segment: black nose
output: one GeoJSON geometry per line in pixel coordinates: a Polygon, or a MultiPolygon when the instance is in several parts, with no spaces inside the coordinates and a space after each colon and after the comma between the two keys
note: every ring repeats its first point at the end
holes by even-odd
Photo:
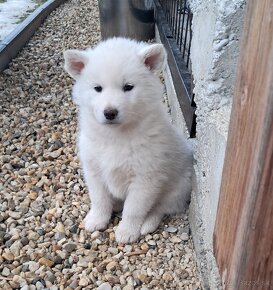
{"type": "Polygon", "coordinates": [[[104,112],[105,118],[108,120],[113,120],[117,117],[118,113],[118,110],[116,109],[108,108],[110,109],[105,109],[104,112]]]}

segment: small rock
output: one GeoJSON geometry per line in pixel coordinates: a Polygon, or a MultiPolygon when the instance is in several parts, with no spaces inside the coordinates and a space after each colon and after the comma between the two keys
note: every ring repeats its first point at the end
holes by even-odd
{"type": "Polygon", "coordinates": [[[107,259],[103,261],[97,266],[97,271],[100,273],[102,273],[105,269],[108,264],[112,261],[111,259],[107,259]]]}
{"type": "Polygon", "coordinates": [[[38,196],[38,193],[34,191],[30,192],[27,196],[28,198],[32,200],[36,200],[38,196]]]}
{"type": "Polygon", "coordinates": [[[169,237],[169,233],[165,231],[163,231],[162,234],[163,238],[166,239],[169,237]]]}
{"type": "Polygon", "coordinates": [[[100,236],[100,232],[98,231],[94,231],[91,235],[91,240],[95,240],[96,239],[100,236]]]}
{"type": "Polygon", "coordinates": [[[132,251],[133,247],[130,245],[125,245],[124,249],[123,247],[123,252],[128,253],[132,251]]]}
{"type": "Polygon", "coordinates": [[[54,238],[58,241],[59,241],[65,238],[66,237],[64,233],[59,232],[55,233],[55,234],[54,238]]]}
{"type": "Polygon", "coordinates": [[[91,243],[85,243],[84,246],[85,249],[91,249],[91,245],[92,247],[91,243]]]}
{"type": "Polygon", "coordinates": [[[118,254],[118,252],[119,252],[117,248],[111,247],[109,247],[108,249],[108,253],[109,252],[114,255],[118,254]]]}
{"type": "Polygon", "coordinates": [[[50,152],[48,152],[44,153],[43,157],[46,159],[51,160],[51,161],[57,158],[62,154],[62,150],[63,150],[61,147],[60,149],[50,152]]]}
{"type": "Polygon", "coordinates": [[[189,235],[188,234],[184,232],[185,233],[180,234],[182,235],[180,236],[182,241],[188,241],[189,239],[189,235]]]}
{"type": "Polygon", "coordinates": [[[36,232],[31,231],[31,232],[28,233],[28,239],[31,240],[35,241],[39,239],[39,237],[40,237],[38,233],[36,232]]]}
{"type": "Polygon", "coordinates": [[[156,242],[154,240],[150,240],[147,242],[149,246],[156,246],[156,242]]]}
{"type": "Polygon", "coordinates": [[[39,280],[36,284],[36,288],[37,290],[41,290],[44,289],[44,286],[39,280]]]}
{"type": "Polygon", "coordinates": [[[121,289],[123,290],[134,290],[134,287],[131,285],[126,285],[126,286],[121,289]]]}
{"type": "Polygon", "coordinates": [[[47,271],[45,276],[44,279],[46,281],[48,281],[52,283],[53,285],[54,281],[55,283],[56,277],[52,272],[48,271],[47,271]]]}
{"type": "Polygon", "coordinates": [[[37,270],[38,270],[39,266],[39,263],[38,263],[34,261],[30,261],[29,263],[28,261],[29,271],[34,272],[37,270]]]}
{"type": "Polygon", "coordinates": [[[20,212],[14,212],[10,211],[9,214],[9,216],[15,219],[20,219],[22,217],[22,213],[20,212]]]}
{"type": "Polygon", "coordinates": [[[165,272],[162,277],[163,279],[164,280],[168,282],[168,281],[172,281],[173,279],[173,277],[171,273],[169,272],[165,272]]]}
{"type": "Polygon", "coordinates": [[[149,248],[149,247],[147,243],[145,243],[141,245],[141,249],[145,251],[150,249],[149,248]]]}
{"type": "Polygon", "coordinates": [[[37,200],[34,200],[31,204],[31,206],[30,206],[34,216],[41,216],[44,212],[45,210],[43,205],[43,201],[41,200],[35,199],[37,200]]]}
{"type": "Polygon", "coordinates": [[[40,258],[38,262],[42,265],[49,266],[47,267],[51,267],[55,264],[54,263],[53,261],[43,257],[41,258],[40,258]]]}
{"type": "Polygon", "coordinates": [[[23,246],[20,241],[21,240],[18,240],[14,242],[10,247],[10,252],[16,257],[20,255],[20,250],[21,250],[23,246]]]}
{"type": "Polygon", "coordinates": [[[98,288],[98,290],[112,290],[112,288],[110,284],[108,283],[102,283],[98,288]]]}
{"type": "Polygon", "coordinates": [[[54,258],[54,264],[58,265],[56,264],[62,264],[62,263],[64,259],[58,255],[54,258]]]}
{"type": "Polygon", "coordinates": [[[89,283],[87,279],[88,278],[81,278],[79,281],[79,286],[87,286],[89,283]]]}
{"type": "Polygon", "coordinates": [[[64,250],[68,252],[69,253],[73,252],[76,248],[78,246],[76,244],[72,243],[68,243],[64,245],[64,250]]]}
{"type": "Polygon", "coordinates": [[[105,277],[106,280],[111,284],[118,284],[119,282],[119,278],[116,276],[110,274],[106,274],[105,277]]]}
{"type": "Polygon", "coordinates": [[[78,286],[78,282],[79,281],[75,280],[69,285],[72,289],[76,289],[78,286]]]}
{"type": "Polygon", "coordinates": [[[106,270],[112,272],[110,271],[114,271],[116,269],[117,263],[115,261],[111,261],[113,262],[108,263],[106,267],[106,270]]]}
{"type": "Polygon", "coordinates": [[[5,267],[4,267],[2,271],[2,275],[6,277],[8,277],[10,275],[10,271],[9,268],[5,267]]]}
{"type": "Polygon", "coordinates": [[[45,234],[45,230],[40,228],[38,230],[37,228],[37,233],[41,236],[43,236],[45,234]]]}
{"type": "Polygon", "coordinates": [[[55,227],[56,232],[65,233],[65,228],[63,224],[64,223],[58,222],[56,228],[55,227]]]}
{"type": "Polygon", "coordinates": [[[9,233],[5,233],[3,239],[4,243],[5,242],[11,239],[11,235],[9,233]]]}
{"type": "Polygon", "coordinates": [[[29,239],[27,237],[23,237],[21,240],[21,244],[24,246],[25,246],[29,243],[29,239]]]}
{"type": "Polygon", "coordinates": [[[41,286],[44,286],[45,288],[46,284],[43,278],[39,277],[35,277],[32,281],[31,283],[32,285],[36,285],[38,281],[39,282],[43,285],[41,286]]]}
{"type": "Polygon", "coordinates": [[[4,253],[3,252],[2,256],[5,260],[9,261],[13,261],[14,259],[14,255],[10,252],[9,251],[4,253]]]}
{"type": "Polygon", "coordinates": [[[70,226],[69,231],[72,233],[77,233],[78,229],[78,225],[76,224],[72,224],[74,225],[70,226]]]}
{"type": "Polygon", "coordinates": [[[179,230],[177,228],[170,226],[166,228],[165,227],[165,231],[171,233],[175,233],[179,230]]]}
{"type": "Polygon", "coordinates": [[[186,279],[189,275],[189,273],[185,270],[183,268],[180,275],[181,279],[186,279]]]}
{"type": "Polygon", "coordinates": [[[181,239],[179,237],[175,236],[174,236],[170,238],[170,241],[173,243],[180,243],[181,241],[181,239]]]}
{"type": "Polygon", "coordinates": [[[89,262],[87,257],[80,257],[78,262],[77,265],[77,266],[86,268],[87,267],[88,267],[89,262]]]}

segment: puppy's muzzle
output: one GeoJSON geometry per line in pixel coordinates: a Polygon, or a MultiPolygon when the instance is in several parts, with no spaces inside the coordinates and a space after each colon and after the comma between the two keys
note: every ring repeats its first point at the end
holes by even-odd
{"type": "Polygon", "coordinates": [[[106,108],[104,111],[104,115],[106,119],[106,120],[111,121],[115,120],[117,118],[118,114],[118,110],[113,108],[106,108]]]}

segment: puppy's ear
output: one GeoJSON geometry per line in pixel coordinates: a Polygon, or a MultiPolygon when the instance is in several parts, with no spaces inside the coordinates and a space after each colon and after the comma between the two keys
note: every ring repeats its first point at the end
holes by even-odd
{"type": "Polygon", "coordinates": [[[76,81],[78,79],[83,69],[86,65],[88,61],[88,58],[85,52],[80,50],[67,50],[63,53],[65,61],[64,68],[76,81]]]}
{"type": "Polygon", "coordinates": [[[164,67],[166,63],[167,56],[166,51],[163,45],[161,44],[152,44],[142,49],[139,54],[144,64],[153,72],[160,72],[164,67]]]}

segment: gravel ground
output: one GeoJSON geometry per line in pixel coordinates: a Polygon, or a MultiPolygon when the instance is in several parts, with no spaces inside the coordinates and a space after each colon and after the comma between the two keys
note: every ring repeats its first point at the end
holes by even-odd
{"type": "Polygon", "coordinates": [[[75,147],[77,123],[76,119],[77,109],[72,103],[70,94],[72,81],[63,70],[62,51],[67,48],[83,48],[98,43],[100,36],[97,2],[88,0],[69,1],[60,7],[52,14],[10,66],[0,77],[1,119],[1,164],[2,170],[0,177],[0,289],[68,289],[98,289],[102,290],[159,289],[201,289],[196,269],[192,241],[189,235],[189,225],[187,215],[165,218],[156,232],[131,245],[117,244],[114,237],[114,230],[119,220],[118,216],[114,217],[108,229],[102,232],[87,233],[80,225],[89,208],[88,194],[84,184],[75,147]]]}

